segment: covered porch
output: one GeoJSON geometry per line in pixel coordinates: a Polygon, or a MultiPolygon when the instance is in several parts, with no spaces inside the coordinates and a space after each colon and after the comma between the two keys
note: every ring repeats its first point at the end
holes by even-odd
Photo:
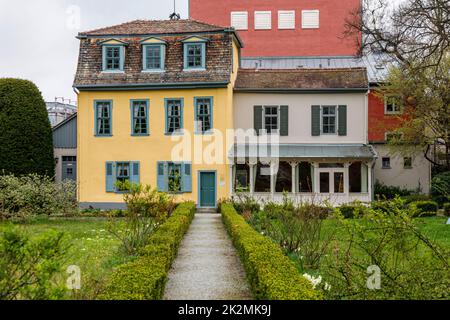
{"type": "Polygon", "coordinates": [[[369,202],[373,201],[373,164],[376,157],[371,147],[363,145],[280,145],[277,150],[278,156],[272,153],[263,157],[256,156],[252,147],[235,147],[231,155],[233,160],[230,169],[232,173],[231,178],[232,196],[247,195],[261,202],[271,201],[276,202],[282,202],[286,193],[295,203],[307,202],[319,204],[328,203],[335,206],[356,201],[369,202]]]}

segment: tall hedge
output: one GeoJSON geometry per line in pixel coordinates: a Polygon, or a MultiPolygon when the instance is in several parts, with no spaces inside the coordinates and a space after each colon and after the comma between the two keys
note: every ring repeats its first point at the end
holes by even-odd
{"type": "Polygon", "coordinates": [[[0,81],[0,174],[7,173],[18,175],[32,174],[32,173],[54,177],[55,167],[53,151],[52,130],[45,104],[41,93],[35,84],[27,80],[3,78],[0,81]]]}

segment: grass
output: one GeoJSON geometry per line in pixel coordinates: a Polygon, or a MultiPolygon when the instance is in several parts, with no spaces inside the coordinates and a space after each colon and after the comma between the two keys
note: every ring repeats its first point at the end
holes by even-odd
{"type": "MultiPolygon", "coordinates": [[[[82,289],[75,294],[67,297],[73,299],[82,299],[93,300],[102,291],[103,285],[111,271],[117,266],[131,259],[119,253],[119,240],[113,237],[107,230],[108,220],[100,218],[79,218],[69,219],[57,218],[53,219],[47,218],[38,218],[25,224],[16,224],[18,227],[23,229],[32,236],[36,236],[48,230],[55,230],[64,232],[66,236],[66,240],[70,243],[70,247],[66,262],[67,267],[71,265],[75,265],[80,267],[82,274],[82,289]]],[[[6,225],[6,223],[0,223],[0,232],[6,225]]],[[[63,280],[68,276],[64,273],[60,275],[63,280]]]]}

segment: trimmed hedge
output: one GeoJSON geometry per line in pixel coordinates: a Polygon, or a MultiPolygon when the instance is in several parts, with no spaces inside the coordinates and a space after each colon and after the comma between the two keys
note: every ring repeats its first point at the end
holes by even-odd
{"type": "Polygon", "coordinates": [[[436,202],[430,201],[416,201],[418,202],[413,202],[410,204],[410,208],[411,208],[413,212],[412,213],[413,217],[425,217],[436,216],[437,214],[438,209],[438,205],[436,202]]]}
{"type": "Polygon", "coordinates": [[[132,262],[122,265],[112,274],[104,294],[100,296],[100,300],[162,300],[169,270],[178,253],[179,246],[195,215],[196,208],[194,203],[185,203],[178,206],[171,217],[150,237],[148,245],[140,252],[140,257],[132,262]]]}
{"type": "Polygon", "coordinates": [[[248,279],[255,298],[259,300],[318,300],[322,298],[320,293],[314,290],[311,284],[299,273],[294,264],[287,256],[285,256],[279,247],[269,239],[261,235],[245,222],[244,218],[238,214],[231,204],[223,204],[221,208],[224,223],[239,253],[247,274],[248,279]]]}

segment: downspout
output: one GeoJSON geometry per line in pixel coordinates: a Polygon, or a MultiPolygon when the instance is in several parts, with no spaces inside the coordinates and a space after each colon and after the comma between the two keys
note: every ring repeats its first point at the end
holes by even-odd
{"type": "MultiPolygon", "coordinates": [[[[79,131],[80,122],[78,116],[77,117],[77,163],[77,175],[76,179],[77,183],[77,192],[76,190],[77,196],[77,200],[79,204],[80,202],[80,186],[79,188],[80,182],[79,174],[80,172],[80,160],[79,156],[80,140],[80,129],[79,131]]],[[[75,87],[73,87],[73,90],[77,96],[77,113],[78,115],[78,111],[79,103],[78,98],[80,91],[75,87]]]]}

